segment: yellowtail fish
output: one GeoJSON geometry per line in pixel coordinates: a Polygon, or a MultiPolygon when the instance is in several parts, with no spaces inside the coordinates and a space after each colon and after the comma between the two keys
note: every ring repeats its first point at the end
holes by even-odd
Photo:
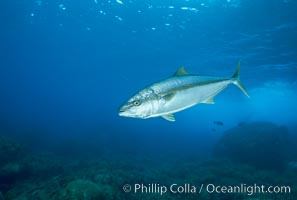
{"type": "Polygon", "coordinates": [[[120,107],[119,114],[121,116],[145,119],[155,117],[162,117],[167,120],[171,121],[175,121],[174,113],[176,113],[200,103],[214,104],[214,97],[223,90],[230,84],[234,84],[241,89],[244,94],[249,97],[248,93],[240,81],[240,62],[234,74],[231,78],[203,75],[195,75],[187,73],[184,67],[181,67],[173,76],[155,83],[145,88],[133,96],[125,103],[120,107]]]}

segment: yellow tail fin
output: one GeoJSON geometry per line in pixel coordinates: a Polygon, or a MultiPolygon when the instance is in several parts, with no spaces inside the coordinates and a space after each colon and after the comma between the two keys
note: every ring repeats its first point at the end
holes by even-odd
{"type": "Polygon", "coordinates": [[[244,94],[248,97],[250,97],[248,93],[243,85],[240,80],[240,62],[239,62],[235,72],[233,76],[232,77],[233,82],[237,87],[241,89],[244,94]]]}

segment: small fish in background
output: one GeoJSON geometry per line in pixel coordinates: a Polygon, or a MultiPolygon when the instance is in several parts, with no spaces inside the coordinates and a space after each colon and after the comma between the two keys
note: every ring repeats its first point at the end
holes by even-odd
{"type": "Polygon", "coordinates": [[[225,124],[221,121],[213,121],[214,124],[218,126],[223,126],[225,124]]]}
{"type": "Polygon", "coordinates": [[[220,77],[204,75],[194,75],[190,74],[182,67],[172,76],[168,78],[150,85],[133,96],[119,108],[119,116],[145,119],[155,117],[161,117],[169,121],[175,121],[174,113],[181,111],[200,103],[210,104],[214,104],[214,97],[223,90],[230,84],[236,85],[245,95],[249,97],[248,93],[240,81],[240,63],[239,63],[235,72],[231,78],[220,77]]]}
{"type": "Polygon", "coordinates": [[[217,130],[214,128],[211,129],[212,132],[216,132],[217,130]]]}

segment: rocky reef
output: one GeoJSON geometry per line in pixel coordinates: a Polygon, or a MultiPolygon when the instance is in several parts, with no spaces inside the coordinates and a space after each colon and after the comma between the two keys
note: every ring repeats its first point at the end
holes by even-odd
{"type": "MultiPolygon", "coordinates": [[[[295,200],[297,196],[297,185],[296,180],[297,168],[293,167],[284,167],[288,160],[288,133],[286,128],[267,122],[255,122],[251,123],[243,123],[227,131],[218,142],[214,151],[215,156],[207,160],[195,159],[183,159],[160,157],[148,159],[147,155],[119,156],[97,157],[86,159],[78,160],[51,153],[21,153],[21,148],[15,143],[7,139],[1,141],[9,142],[6,146],[16,146],[15,151],[10,159],[3,159],[1,167],[0,184],[0,200],[137,200],[141,199],[146,200],[156,199],[161,200],[192,200],[196,199],[211,200],[246,200],[255,199],[259,200],[278,199],[295,200]],[[255,193],[251,196],[246,193],[210,193],[204,190],[200,193],[193,194],[189,193],[176,194],[169,192],[163,194],[124,192],[122,187],[126,184],[132,185],[137,183],[151,184],[158,183],[168,185],[175,183],[183,187],[187,184],[198,186],[208,184],[234,186],[242,184],[251,185],[256,184],[260,185],[285,186],[290,186],[291,193],[255,193]]],[[[6,148],[1,148],[4,155],[6,148]]],[[[14,152],[9,147],[9,152],[14,152]]],[[[294,167],[296,163],[291,163],[294,167]]]]}
{"type": "Polygon", "coordinates": [[[9,138],[0,135],[0,196],[0,200],[3,195],[1,193],[5,193],[16,185],[18,182],[27,180],[33,177],[34,179],[38,178],[40,179],[50,177],[59,173],[67,166],[64,162],[65,158],[61,158],[53,155],[44,153],[40,154],[31,154],[27,152],[23,149],[21,145],[9,138]]]}
{"type": "MultiPolygon", "coordinates": [[[[15,182],[18,177],[20,170],[21,172],[21,167],[18,163],[18,161],[20,157],[21,145],[18,144],[12,140],[6,137],[2,136],[0,136],[0,186],[0,192],[7,189],[15,182]]],[[[0,194],[1,198],[2,194],[0,194]]]]}
{"type": "Polygon", "coordinates": [[[101,200],[105,200],[112,199],[112,196],[113,192],[111,188],[107,186],[97,184],[89,180],[78,179],[71,182],[67,184],[65,188],[61,190],[61,191],[58,198],[62,200],[96,200],[100,199],[101,200]]]}
{"type": "Polygon", "coordinates": [[[247,164],[263,169],[273,169],[280,170],[284,169],[287,165],[288,161],[288,154],[289,138],[288,131],[286,127],[279,126],[269,122],[251,122],[249,123],[241,123],[237,126],[225,132],[221,139],[218,142],[216,146],[214,151],[214,155],[219,158],[226,158],[236,162],[247,164]]]}
{"type": "Polygon", "coordinates": [[[17,160],[20,153],[21,147],[21,145],[20,145],[11,139],[8,138],[3,136],[0,136],[0,164],[2,165],[17,160]]]}

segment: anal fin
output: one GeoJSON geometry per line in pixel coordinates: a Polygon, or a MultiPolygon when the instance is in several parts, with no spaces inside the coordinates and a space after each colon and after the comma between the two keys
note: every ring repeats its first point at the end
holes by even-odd
{"type": "Polygon", "coordinates": [[[200,103],[210,104],[214,104],[215,103],[214,100],[214,96],[212,96],[210,97],[204,101],[200,103]]]}
{"type": "Polygon", "coordinates": [[[166,115],[165,115],[160,116],[166,120],[173,122],[175,121],[175,118],[173,114],[168,114],[166,115]]]}

